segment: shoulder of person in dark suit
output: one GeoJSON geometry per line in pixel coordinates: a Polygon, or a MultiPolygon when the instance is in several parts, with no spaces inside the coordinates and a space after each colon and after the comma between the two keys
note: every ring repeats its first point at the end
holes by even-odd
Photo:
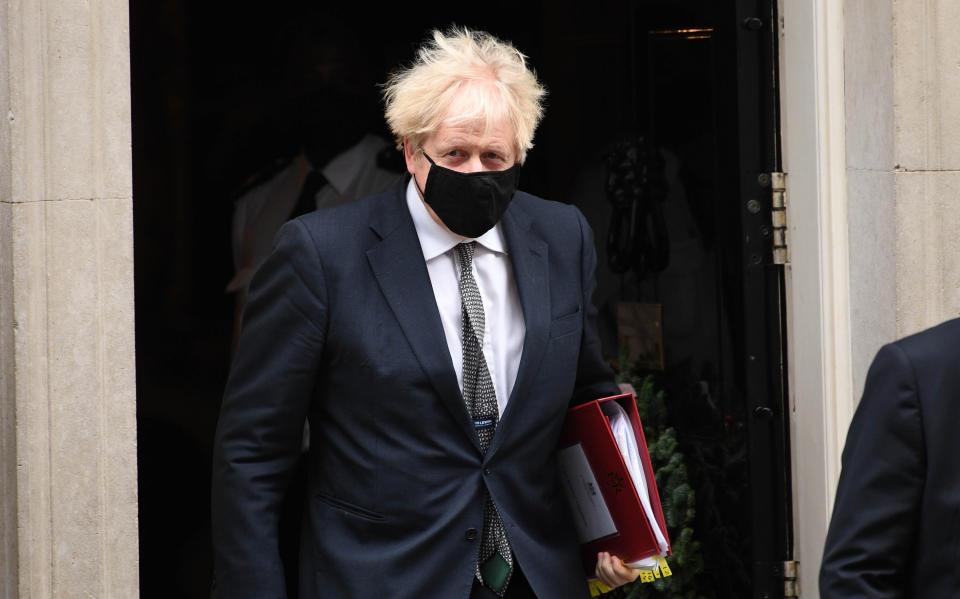
{"type": "Polygon", "coordinates": [[[951,534],[949,520],[960,515],[960,498],[946,503],[932,499],[930,494],[960,487],[960,471],[949,465],[960,446],[956,432],[960,387],[960,319],[955,319],[881,347],[868,372],[863,395],[851,423],[842,457],[842,469],[820,572],[820,591],[822,599],[854,597],[912,597],[923,588],[953,588],[953,597],[960,593],[960,578],[954,578],[953,567],[936,565],[958,549],[957,525],[951,534]],[[947,537],[936,541],[931,536],[943,533],[947,537]]]}

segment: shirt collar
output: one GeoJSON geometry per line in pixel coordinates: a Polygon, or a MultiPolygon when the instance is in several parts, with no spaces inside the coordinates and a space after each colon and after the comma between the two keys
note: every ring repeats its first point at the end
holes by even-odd
{"type": "MultiPolygon", "coordinates": [[[[424,256],[426,262],[445,253],[464,240],[450,232],[434,220],[428,211],[416,188],[412,176],[407,186],[406,195],[407,206],[413,220],[424,256]]],[[[494,227],[475,239],[479,244],[492,251],[507,254],[505,239],[498,222],[494,227]]]]}

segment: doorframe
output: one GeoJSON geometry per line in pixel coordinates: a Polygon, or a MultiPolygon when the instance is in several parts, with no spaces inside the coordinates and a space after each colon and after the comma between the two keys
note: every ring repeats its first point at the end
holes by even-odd
{"type": "Polygon", "coordinates": [[[780,50],[781,127],[784,170],[787,174],[787,194],[791,263],[786,267],[788,376],[790,392],[793,495],[795,534],[794,554],[799,562],[800,593],[804,598],[818,597],[817,580],[846,431],[853,412],[848,219],[847,209],[844,92],[844,36],[843,3],[832,0],[779,0],[780,50]]]}

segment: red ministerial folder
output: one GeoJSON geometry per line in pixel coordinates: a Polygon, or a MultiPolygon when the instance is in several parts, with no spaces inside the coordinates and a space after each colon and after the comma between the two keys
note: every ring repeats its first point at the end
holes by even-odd
{"type": "Polygon", "coordinates": [[[658,526],[667,544],[667,553],[670,553],[669,540],[650,458],[633,394],[623,394],[595,400],[569,409],[560,440],[561,483],[568,497],[581,545],[583,561],[588,573],[594,570],[597,552],[608,551],[629,564],[660,554],[661,550],[652,526],[658,526]],[[602,406],[611,401],[616,402],[625,410],[636,439],[652,512],[657,522],[649,521],[602,406]]]}

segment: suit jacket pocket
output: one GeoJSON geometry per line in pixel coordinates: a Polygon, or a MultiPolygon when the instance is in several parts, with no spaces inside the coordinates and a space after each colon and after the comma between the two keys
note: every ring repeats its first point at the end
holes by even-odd
{"type": "Polygon", "coordinates": [[[326,494],[320,493],[315,495],[316,499],[322,503],[348,514],[367,520],[378,522],[385,520],[384,515],[374,511],[326,494]]]}
{"type": "Polygon", "coordinates": [[[553,320],[550,325],[550,338],[554,338],[561,337],[579,330],[581,323],[581,311],[579,307],[574,312],[560,317],[553,320]]]}

